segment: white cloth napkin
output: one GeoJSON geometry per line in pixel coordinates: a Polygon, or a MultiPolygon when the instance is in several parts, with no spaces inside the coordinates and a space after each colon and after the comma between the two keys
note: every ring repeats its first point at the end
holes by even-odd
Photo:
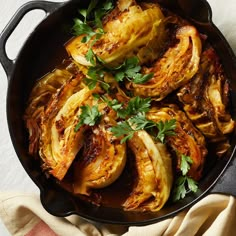
{"type": "Polygon", "coordinates": [[[38,195],[10,193],[0,193],[0,216],[11,234],[15,236],[53,236],[57,235],[64,236],[135,236],[141,236],[145,235],[150,236],[202,236],[231,236],[235,235],[236,215],[236,200],[234,197],[217,194],[213,194],[209,195],[200,201],[188,210],[183,211],[176,216],[151,225],[137,227],[133,226],[128,227],[124,226],[110,225],[89,222],[75,215],[63,218],[56,217],[51,215],[42,207],[38,195]]]}

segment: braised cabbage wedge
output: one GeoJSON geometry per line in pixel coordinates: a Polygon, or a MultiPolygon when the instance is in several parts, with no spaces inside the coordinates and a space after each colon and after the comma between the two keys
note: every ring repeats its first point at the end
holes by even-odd
{"type": "Polygon", "coordinates": [[[143,84],[128,83],[126,87],[130,90],[137,96],[149,96],[158,101],[162,100],[164,98],[173,91],[177,89],[183,85],[191,79],[196,73],[199,65],[201,52],[202,48],[201,41],[198,31],[192,26],[183,26],[176,31],[176,38],[180,41],[173,47],[169,48],[165,54],[159,59],[153,63],[151,67],[143,67],[143,74],[154,73],[154,77],[147,82],[143,84]]]}
{"type": "Polygon", "coordinates": [[[166,138],[168,146],[173,150],[177,157],[177,164],[176,168],[179,170],[180,168],[182,155],[190,156],[193,162],[190,169],[188,173],[193,179],[198,180],[201,178],[205,160],[207,153],[205,138],[204,137],[199,130],[194,127],[192,123],[185,114],[185,113],[180,110],[176,105],[171,104],[160,107],[153,107],[147,114],[147,118],[156,122],[174,119],[176,120],[176,127],[174,136],[169,136],[166,138]]]}
{"type": "Polygon", "coordinates": [[[67,70],[63,70],[55,69],[54,71],[46,75],[38,81],[31,92],[27,108],[25,112],[24,118],[26,122],[26,126],[29,131],[29,154],[34,155],[38,152],[40,133],[40,128],[41,118],[45,107],[51,98],[57,91],[57,89],[60,89],[66,81],[72,78],[72,74],[67,70]]]}
{"type": "Polygon", "coordinates": [[[130,195],[123,205],[126,210],[139,210],[143,211],[147,210],[152,211],[157,211],[163,207],[169,197],[173,181],[172,164],[171,158],[169,153],[167,150],[165,145],[159,142],[155,143],[149,134],[145,131],[138,131],[128,143],[128,147],[132,150],[135,156],[136,165],[137,171],[137,178],[135,181],[135,186],[130,195]]]}
{"type": "Polygon", "coordinates": [[[86,127],[81,127],[78,132],[74,132],[75,127],[78,122],[78,116],[80,111],[79,107],[83,105],[88,102],[91,95],[93,92],[86,87],[67,98],[68,92],[67,90],[63,95],[67,97],[63,104],[62,102],[63,96],[59,95],[59,100],[56,96],[47,109],[43,117],[41,127],[42,131],[39,150],[41,158],[44,160],[44,168],[50,169],[48,172],[60,180],[64,177],[76,155],[82,146],[84,136],[83,134],[86,127]]]}
{"type": "Polygon", "coordinates": [[[226,135],[231,133],[234,129],[235,124],[229,112],[229,84],[224,73],[218,57],[214,49],[210,47],[205,50],[202,54],[200,65],[197,74],[186,84],[181,88],[177,95],[180,101],[183,103],[185,112],[196,126],[206,137],[211,143],[218,143],[218,154],[221,155],[226,152],[230,145],[228,142],[226,135]]]}
{"type": "MultiPolygon", "coordinates": [[[[103,29],[106,33],[101,36],[91,47],[94,53],[100,58],[108,64],[113,65],[119,65],[128,57],[137,56],[142,64],[153,60],[159,56],[159,53],[166,37],[164,25],[164,16],[160,8],[157,4],[147,3],[142,3],[138,4],[134,1],[118,1],[117,7],[104,18],[103,29]]],[[[84,43],[80,43],[84,35],[80,35],[72,39],[66,46],[67,52],[71,55],[74,60],[80,64],[87,66],[91,65],[86,59],[86,55],[90,47],[91,41],[84,43]]]]}
{"type": "Polygon", "coordinates": [[[105,116],[101,123],[86,134],[86,140],[84,141],[84,145],[83,154],[76,164],[74,170],[75,181],[74,186],[74,193],[78,194],[90,195],[91,189],[98,189],[103,188],[108,186],[118,179],[122,172],[125,166],[126,162],[126,145],[120,143],[120,139],[115,137],[110,130],[105,127],[110,124],[112,117],[105,116]]]}

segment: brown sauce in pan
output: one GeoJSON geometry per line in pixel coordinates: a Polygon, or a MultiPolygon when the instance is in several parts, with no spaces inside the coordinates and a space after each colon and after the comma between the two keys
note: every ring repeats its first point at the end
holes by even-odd
{"type": "MultiPolygon", "coordinates": [[[[126,165],[120,177],[112,184],[107,187],[100,189],[95,189],[91,190],[90,196],[86,196],[78,194],[77,197],[92,203],[96,205],[101,205],[109,207],[114,207],[119,208],[129,195],[135,183],[135,176],[136,176],[134,164],[135,163],[133,154],[132,153],[128,153],[126,165]]],[[[64,179],[60,182],[58,182],[59,185],[68,191],[72,193],[73,193],[73,186],[74,178],[73,174],[74,170],[74,164],[72,164],[64,179]]],[[[77,157],[78,159],[79,157],[79,153],[77,157]]]]}

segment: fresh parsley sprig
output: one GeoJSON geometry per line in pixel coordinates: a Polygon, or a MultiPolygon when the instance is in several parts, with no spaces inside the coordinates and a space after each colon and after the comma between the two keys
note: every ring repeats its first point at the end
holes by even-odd
{"type": "MultiPolygon", "coordinates": [[[[146,130],[147,132],[152,128],[156,127],[156,123],[148,120],[142,116],[141,115],[139,116],[135,116],[125,121],[117,122],[119,123],[115,126],[111,128],[111,130],[116,137],[120,137],[124,135],[124,138],[121,139],[121,143],[123,143],[128,140],[132,138],[135,132],[141,130],[146,130]]],[[[154,138],[158,139],[158,135],[154,137],[154,138]]],[[[163,141],[164,143],[164,140],[163,141]]]]}
{"type": "Polygon", "coordinates": [[[185,175],[186,176],[182,176],[178,177],[175,183],[175,187],[173,193],[173,198],[172,198],[174,202],[179,201],[177,200],[183,199],[186,195],[188,191],[189,190],[193,192],[196,192],[198,188],[197,183],[196,181],[195,181],[191,178],[185,175]]]}
{"type": "Polygon", "coordinates": [[[184,198],[189,190],[189,191],[196,192],[198,188],[197,182],[193,179],[191,177],[187,176],[187,174],[191,167],[191,165],[193,162],[193,160],[189,156],[182,154],[181,157],[180,169],[182,175],[177,178],[175,182],[175,186],[174,186],[172,198],[174,202],[184,198]]]}
{"type": "Polygon", "coordinates": [[[138,130],[133,129],[129,123],[129,121],[128,120],[124,120],[126,121],[118,122],[116,126],[111,127],[110,131],[112,132],[114,136],[118,137],[125,136],[121,139],[120,143],[122,144],[133,137],[134,133],[138,130]]]}
{"type": "Polygon", "coordinates": [[[98,82],[100,84],[102,88],[107,92],[110,87],[110,85],[104,81],[104,71],[101,67],[95,66],[97,67],[89,67],[87,74],[87,76],[84,80],[86,84],[89,88],[91,90],[95,88],[98,82]]]}
{"type": "Polygon", "coordinates": [[[132,127],[136,127],[135,128],[136,131],[141,130],[146,130],[148,131],[154,127],[156,127],[156,123],[147,119],[146,118],[144,113],[138,113],[137,115],[130,118],[129,121],[132,127]]]}
{"type": "Polygon", "coordinates": [[[105,100],[109,106],[117,112],[118,117],[122,119],[127,119],[118,123],[117,126],[111,128],[111,130],[116,137],[125,136],[121,141],[122,143],[132,138],[134,133],[139,130],[145,130],[154,136],[154,138],[159,140],[164,143],[165,136],[171,136],[175,135],[176,121],[175,119],[168,120],[163,122],[164,121],[156,122],[146,119],[145,113],[149,111],[151,106],[151,98],[141,98],[138,96],[131,99],[128,103],[126,107],[124,107],[124,104],[120,104],[115,98],[112,102],[105,100]]]}
{"type": "Polygon", "coordinates": [[[88,52],[87,52],[85,56],[88,62],[90,62],[94,67],[96,64],[96,59],[97,59],[92,49],[93,45],[99,40],[104,33],[105,33],[103,28],[102,19],[108,12],[114,8],[113,2],[110,0],[104,1],[106,2],[101,3],[100,4],[98,0],[92,0],[89,5],[87,9],[80,9],[79,12],[83,19],[77,18],[74,19],[74,24],[72,28],[72,33],[77,36],[84,35],[84,36],[81,41],[83,43],[87,43],[92,39],[93,39],[89,46],[88,52]]]}
{"type": "MultiPolygon", "coordinates": [[[[125,78],[137,84],[141,84],[146,82],[152,78],[154,74],[146,74],[144,75],[140,73],[141,69],[138,58],[136,57],[132,57],[125,60],[124,63],[119,66],[114,68],[110,68],[96,56],[92,49],[93,45],[105,34],[102,23],[102,18],[110,11],[115,7],[112,0],[108,0],[100,4],[98,0],[92,0],[89,5],[87,9],[82,9],[78,11],[83,18],[83,20],[76,18],[74,20],[74,24],[72,28],[73,34],[78,36],[83,34],[84,36],[81,41],[83,43],[87,43],[91,41],[87,52],[85,56],[86,60],[91,63],[92,67],[96,67],[93,70],[103,71],[103,75],[106,72],[113,74],[116,81],[119,82],[123,81],[125,78]]],[[[90,87],[94,87],[96,80],[101,83],[101,78],[97,78],[93,73],[93,76],[87,79],[87,83],[89,80],[90,87]]]]}
{"type": "Polygon", "coordinates": [[[122,109],[123,105],[123,103],[118,103],[120,102],[116,99],[111,100],[109,99],[104,95],[100,97],[102,98],[101,99],[106,103],[107,103],[107,105],[115,111],[120,111],[118,110],[122,109]]]}
{"type": "Polygon", "coordinates": [[[101,118],[101,114],[98,109],[98,106],[94,106],[90,107],[89,105],[84,105],[86,106],[81,106],[81,110],[82,110],[80,115],[79,116],[78,115],[79,121],[74,130],[76,133],[79,130],[81,126],[85,124],[85,125],[94,126],[100,119],[101,118]]]}
{"type": "Polygon", "coordinates": [[[94,18],[95,26],[99,28],[103,28],[102,21],[100,20],[114,8],[114,6],[113,1],[109,0],[108,0],[104,2],[100,8],[97,8],[94,14],[95,17],[94,18]]]}
{"type": "Polygon", "coordinates": [[[139,61],[137,57],[132,57],[125,60],[125,62],[121,65],[117,67],[109,67],[102,59],[95,55],[92,49],[90,48],[87,53],[85,57],[92,65],[93,66],[89,67],[88,75],[94,82],[95,84],[96,79],[98,82],[104,79],[105,73],[109,73],[113,75],[115,80],[118,82],[122,82],[125,79],[137,84],[141,84],[146,82],[152,78],[154,74],[144,74],[144,75],[140,73],[141,67],[139,64],[139,61]]]}
{"type": "Polygon", "coordinates": [[[82,17],[83,17],[83,21],[78,18],[73,19],[75,23],[72,29],[74,34],[78,36],[84,34],[91,33],[93,32],[93,28],[98,28],[103,30],[102,19],[106,14],[114,8],[114,6],[113,1],[109,0],[106,1],[102,3],[97,0],[91,0],[89,5],[87,9],[80,9],[79,12],[82,17]],[[80,29],[84,29],[84,31],[82,30],[80,29]]]}
{"type": "Polygon", "coordinates": [[[74,19],[74,24],[72,28],[72,32],[75,36],[86,35],[82,38],[81,42],[84,43],[86,43],[90,41],[94,36],[96,36],[95,39],[98,40],[104,33],[103,29],[102,28],[98,28],[95,32],[94,28],[94,24],[88,23],[87,20],[88,16],[90,15],[92,11],[96,6],[98,1],[91,1],[89,6],[88,9],[83,9],[79,10],[80,14],[84,17],[84,20],[77,18],[74,19]]]}
{"type": "Polygon", "coordinates": [[[171,120],[166,120],[164,123],[162,120],[157,123],[156,123],[158,130],[157,138],[163,143],[165,138],[165,136],[175,136],[175,134],[176,134],[174,130],[175,130],[176,126],[176,120],[174,119],[169,119],[171,120]]]}
{"type": "Polygon", "coordinates": [[[107,98],[106,96],[102,96],[102,100],[107,103],[107,105],[117,112],[118,117],[124,119],[125,119],[129,117],[134,116],[140,113],[145,113],[149,111],[150,109],[151,103],[151,99],[149,98],[141,98],[138,96],[131,98],[126,107],[124,104],[125,103],[119,103],[119,101],[115,99],[112,100],[112,101],[107,98]]]}
{"type": "Polygon", "coordinates": [[[144,75],[140,73],[141,69],[141,66],[139,65],[139,61],[138,57],[134,56],[134,57],[127,58],[124,62],[124,63],[119,66],[115,68],[113,68],[115,80],[119,82],[122,82],[125,78],[136,84],[141,84],[146,82],[152,78],[153,77],[153,73],[147,74],[144,75]]]}
{"type": "Polygon", "coordinates": [[[72,27],[73,33],[73,34],[77,36],[85,34],[86,36],[82,38],[81,42],[85,43],[86,42],[87,42],[96,34],[91,27],[78,18],[77,18],[75,19],[74,20],[74,26],[72,27]]]}
{"type": "Polygon", "coordinates": [[[182,154],[181,157],[181,162],[180,169],[182,173],[182,175],[183,175],[185,176],[188,172],[189,171],[192,164],[193,164],[193,160],[189,156],[182,154]]]}
{"type": "Polygon", "coordinates": [[[151,106],[151,99],[149,98],[141,98],[138,96],[135,97],[130,99],[130,100],[128,103],[127,107],[123,107],[117,111],[119,117],[124,119],[128,117],[134,116],[140,113],[145,113],[149,111],[151,106]]]}
{"type": "Polygon", "coordinates": [[[118,122],[116,126],[112,127],[110,129],[114,136],[119,137],[124,136],[121,140],[121,144],[131,139],[136,131],[143,130],[149,123],[150,125],[150,121],[148,121],[143,113],[141,113],[136,116],[132,117],[127,120],[119,122],[118,122]]]}
{"type": "MultiPolygon", "coordinates": [[[[127,120],[119,122],[116,126],[112,127],[111,130],[116,137],[124,136],[121,141],[122,143],[132,138],[135,132],[141,130],[145,130],[154,136],[154,138],[160,140],[158,141],[164,142],[165,140],[164,138],[170,134],[170,132],[164,133],[161,129],[159,132],[158,127],[158,123],[154,122],[145,118],[145,113],[139,113],[136,115],[131,117],[127,120]],[[163,139],[159,139],[159,135],[160,131],[162,134],[163,139]],[[157,129],[157,132],[154,132],[154,129],[157,129]]],[[[167,122],[163,122],[165,129],[165,123],[168,126],[169,121],[165,121],[167,122]]],[[[172,135],[174,133],[174,129],[173,131],[172,135]]],[[[167,129],[167,130],[171,131],[168,129],[167,129]]]]}

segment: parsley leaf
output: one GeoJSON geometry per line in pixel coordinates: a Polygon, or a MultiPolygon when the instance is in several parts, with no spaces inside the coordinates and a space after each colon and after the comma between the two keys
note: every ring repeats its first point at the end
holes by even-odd
{"type": "Polygon", "coordinates": [[[134,115],[140,112],[148,112],[150,110],[151,102],[151,98],[141,98],[138,96],[133,98],[129,101],[127,109],[127,111],[129,115],[134,115]]]}
{"type": "Polygon", "coordinates": [[[99,100],[100,99],[100,95],[96,93],[93,93],[92,95],[95,100],[99,100]]]}
{"type": "Polygon", "coordinates": [[[114,8],[113,2],[110,0],[108,0],[100,4],[98,0],[91,0],[88,9],[80,9],[79,12],[83,17],[83,21],[78,18],[74,18],[74,24],[72,28],[72,33],[77,36],[82,35],[86,35],[82,38],[81,42],[84,43],[88,43],[93,37],[93,40],[85,57],[93,66],[95,66],[97,58],[92,50],[92,46],[97,42],[105,32],[104,32],[102,23],[102,19],[108,12],[114,8]],[[93,29],[96,28],[96,30],[93,29]]]}
{"type": "Polygon", "coordinates": [[[87,19],[90,15],[91,13],[95,8],[98,2],[98,0],[91,0],[90,5],[89,3],[88,9],[80,9],[79,12],[83,17],[84,19],[83,21],[78,18],[75,18],[74,20],[74,24],[72,28],[72,30],[73,34],[78,36],[84,34],[86,35],[82,40],[83,43],[88,42],[91,38],[93,36],[96,34],[93,30],[91,26],[87,23],[87,19]]]}
{"type": "Polygon", "coordinates": [[[189,177],[185,178],[187,179],[187,183],[188,187],[192,192],[196,192],[198,190],[198,186],[196,181],[189,177]]]}
{"type": "Polygon", "coordinates": [[[190,168],[190,166],[193,162],[194,161],[190,157],[183,154],[182,153],[181,158],[180,169],[182,173],[182,176],[179,176],[176,181],[175,184],[173,192],[173,201],[177,201],[184,198],[186,195],[188,190],[194,192],[196,192],[198,188],[197,182],[193,179],[191,177],[187,176],[187,174],[190,168]]]}
{"type": "Polygon", "coordinates": [[[111,101],[104,96],[103,95],[103,99],[108,105],[110,107],[117,112],[118,117],[124,119],[128,120],[121,122],[116,126],[111,129],[115,136],[120,137],[118,136],[127,135],[122,139],[122,143],[123,142],[133,137],[133,132],[140,130],[145,130],[157,139],[158,139],[163,143],[166,136],[175,135],[174,130],[176,126],[176,120],[174,119],[165,121],[165,122],[161,121],[157,123],[146,118],[145,113],[150,110],[151,102],[151,98],[141,98],[138,96],[131,99],[128,103],[126,107],[124,107],[124,104],[121,104],[115,99],[111,101]]]}
{"type": "Polygon", "coordinates": [[[139,73],[141,71],[141,67],[139,64],[139,60],[138,58],[134,56],[135,57],[127,58],[123,64],[115,68],[112,69],[114,69],[113,73],[116,80],[116,81],[121,82],[126,78],[133,82],[134,83],[141,84],[146,82],[152,78],[153,76],[152,72],[151,74],[141,75],[143,74],[139,73]]]}
{"type": "Polygon", "coordinates": [[[74,26],[72,28],[74,36],[75,35],[80,36],[78,35],[83,35],[83,34],[87,35],[87,39],[85,39],[83,37],[82,42],[84,43],[90,40],[87,40],[89,39],[94,35],[96,34],[91,27],[79,19],[77,18],[75,19],[74,20],[74,26]]]}
{"type": "Polygon", "coordinates": [[[82,112],[81,113],[78,117],[79,118],[79,122],[74,129],[76,133],[77,132],[83,124],[90,125],[88,126],[93,126],[100,120],[101,114],[98,110],[98,106],[94,106],[90,107],[89,105],[86,105],[81,107],[82,112]]]}
{"type": "Polygon", "coordinates": [[[152,129],[157,127],[159,123],[156,123],[150,120],[146,119],[145,114],[144,112],[141,113],[141,112],[136,115],[129,118],[129,119],[118,123],[117,126],[112,127],[111,130],[116,137],[118,137],[124,135],[126,136],[121,140],[122,143],[132,138],[134,133],[135,132],[141,130],[145,130],[150,133],[155,133],[151,131],[153,130],[152,129]]]}
{"type": "Polygon", "coordinates": [[[144,113],[150,110],[151,103],[151,99],[149,98],[145,98],[143,99],[138,96],[133,98],[128,102],[128,104],[126,108],[123,108],[117,111],[120,118],[126,118],[127,116],[131,116],[139,114],[141,111],[141,113],[144,112],[144,113]]]}
{"type": "MultiPolygon", "coordinates": [[[[92,64],[92,66],[96,68],[97,61],[98,63],[99,61],[101,65],[101,59],[93,52],[92,48],[95,43],[99,40],[104,33],[102,30],[98,30],[97,32],[93,32],[93,34],[87,35],[83,37],[82,42],[86,43],[87,42],[92,39],[90,38],[94,36],[95,36],[95,37],[91,43],[89,48],[86,54],[85,55],[86,60],[92,64]]],[[[101,67],[101,66],[102,65],[98,66],[101,67]]]]}
{"type": "MultiPolygon", "coordinates": [[[[114,7],[114,5],[112,1],[111,0],[107,0],[104,4],[103,2],[103,10],[109,11],[113,9],[114,7]]],[[[104,14],[106,14],[105,12],[104,14]]]]}
{"type": "Polygon", "coordinates": [[[98,66],[92,66],[88,68],[87,76],[84,80],[86,84],[89,88],[91,90],[95,88],[97,84],[98,82],[102,88],[107,92],[110,87],[110,85],[108,83],[104,82],[103,78],[104,76],[104,72],[103,68],[102,68],[98,66]]]}
{"type": "Polygon", "coordinates": [[[118,121],[117,126],[111,127],[111,129],[110,129],[114,136],[119,137],[125,135],[125,137],[121,139],[121,144],[125,142],[133,137],[135,131],[130,125],[128,121],[121,121],[123,122],[119,122],[118,121]]]}
{"type": "Polygon", "coordinates": [[[145,130],[143,129],[147,130],[151,128],[156,126],[155,122],[148,120],[146,118],[144,113],[141,113],[137,114],[137,115],[130,118],[129,121],[132,126],[135,127],[136,130],[145,130]]]}
{"type": "Polygon", "coordinates": [[[112,2],[113,1],[108,0],[107,1],[103,3],[103,4],[100,8],[95,11],[95,25],[100,28],[103,28],[102,22],[101,20],[103,17],[105,15],[111,10],[115,7],[114,6],[112,2]]]}
{"type": "Polygon", "coordinates": [[[139,61],[137,57],[131,57],[126,59],[123,64],[118,67],[114,68],[115,70],[115,78],[118,82],[123,81],[125,77],[132,78],[141,70],[141,67],[139,65],[139,61]]]}
{"type": "Polygon", "coordinates": [[[187,176],[182,176],[178,177],[175,183],[175,186],[173,190],[172,200],[175,202],[179,200],[184,198],[189,190],[193,192],[196,192],[198,188],[197,182],[191,178],[187,176]]]}
{"type": "Polygon", "coordinates": [[[107,105],[113,109],[113,110],[118,111],[121,107],[122,109],[123,104],[121,103],[119,103],[119,101],[115,99],[111,100],[109,100],[106,96],[102,96],[102,100],[107,103],[107,105]]]}
{"type": "Polygon", "coordinates": [[[89,17],[94,9],[95,9],[99,1],[97,0],[91,0],[89,5],[87,9],[86,11],[85,9],[86,13],[85,19],[86,21],[88,16],[89,17]]]}
{"type": "Polygon", "coordinates": [[[91,0],[89,5],[87,9],[80,9],[79,12],[83,18],[83,21],[78,18],[74,18],[74,24],[72,28],[72,31],[74,35],[78,35],[87,34],[87,40],[84,39],[83,43],[84,42],[88,42],[89,40],[95,33],[92,28],[95,27],[103,30],[102,19],[108,12],[114,8],[113,2],[110,0],[108,0],[101,5],[98,0],[91,0]]]}
{"type": "Polygon", "coordinates": [[[92,65],[96,65],[96,60],[95,55],[91,47],[90,49],[89,47],[88,51],[85,56],[86,60],[92,64],[92,65]]]}
{"type": "Polygon", "coordinates": [[[94,89],[96,86],[98,82],[98,81],[91,78],[84,78],[84,81],[90,90],[94,89]]]}
{"type": "Polygon", "coordinates": [[[174,136],[175,134],[174,129],[175,131],[176,125],[176,121],[175,119],[172,119],[168,120],[164,121],[166,122],[160,121],[157,123],[158,133],[157,137],[163,144],[164,142],[165,136],[174,136]]]}
{"type": "Polygon", "coordinates": [[[132,82],[136,84],[142,84],[148,81],[152,78],[154,74],[152,73],[143,75],[139,73],[137,73],[133,78],[132,82]]]}
{"type": "Polygon", "coordinates": [[[104,76],[104,72],[103,68],[102,68],[98,66],[94,67],[93,66],[89,67],[87,74],[89,77],[96,79],[103,79],[104,76]]]}
{"type": "Polygon", "coordinates": [[[112,101],[106,98],[106,96],[102,96],[103,101],[107,103],[107,105],[117,112],[118,117],[125,119],[126,118],[130,116],[138,115],[140,113],[144,113],[150,110],[151,103],[151,99],[149,98],[144,98],[146,99],[141,98],[138,96],[133,98],[129,101],[127,106],[125,108],[123,103],[119,103],[119,101],[115,99],[112,100],[112,101]]]}
{"type": "MultiPolygon", "coordinates": [[[[133,80],[132,82],[139,83],[143,83],[150,79],[154,75],[150,74],[143,75],[137,72],[141,70],[141,68],[138,64],[138,58],[136,57],[128,58],[123,64],[118,67],[108,67],[104,61],[100,58],[93,52],[92,47],[90,47],[86,55],[85,56],[88,62],[89,62],[93,65],[89,68],[88,75],[88,76],[94,80],[104,79],[105,73],[111,73],[114,77],[117,82],[121,82],[126,78],[130,80],[134,79],[133,80]]],[[[95,43],[96,39],[92,42],[95,43]]]]}
{"type": "Polygon", "coordinates": [[[175,202],[179,200],[184,198],[186,196],[187,192],[185,185],[186,181],[186,176],[180,176],[180,178],[179,176],[175,182],[175,186],[173,190],[173,195],[172,200],[175,202]]]}
{"type": "Polygon", "coordinates": [[[193,163],[193,159],[192,161],[191,157],[187,156],[183,154],[181,155],[181,159],[180,170],[182,171],[182,175],[186,175],[188,172],[192,163],[193,163]]]}

